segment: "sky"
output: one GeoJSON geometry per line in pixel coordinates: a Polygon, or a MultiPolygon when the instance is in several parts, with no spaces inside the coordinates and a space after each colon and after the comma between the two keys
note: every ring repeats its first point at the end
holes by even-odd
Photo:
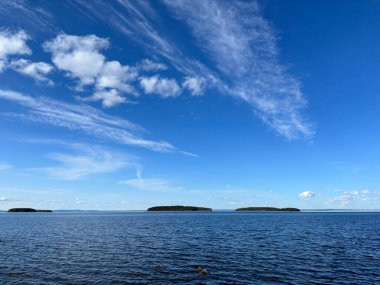
{"type": "Polygon", "coordinates": [[[42,1],[4,0],[0,9],[0,210],[16,207],[32,207],[40,209],[142,210],[155,205],[192,205],[223,209],[254,206],[297,207],[303,209],[380,209],[380,54],[379,21],[380,5],[378,1],[335,0],[331,1],[302,0],[284,1],[267,0],[247,1],[200,0],[114,1],[42,1]]]}

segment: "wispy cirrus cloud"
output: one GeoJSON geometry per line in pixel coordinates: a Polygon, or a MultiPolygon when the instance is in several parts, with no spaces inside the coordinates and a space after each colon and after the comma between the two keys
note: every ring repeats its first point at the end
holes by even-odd
{"type": "Polygon", "coordinates": [[[347,191],[338,189],[332,190],[340,194],[328,200],[326,204],[331,205],[347,207],[361,208],[363,209],[369,206],[371,207],[380,207],[380,192],[376,191],[372,191],[368,189],[358,190],[347,191]]]}
{"type": "MultiPolygon", "coordinates": [[[[119,153],[99,146],[86,144],[74,143],[69,143],[58,141],[50,141],[50,143],[60,144],[72,150],[69,152],[56,152],[48,154],[47,156],[50,160],[55,161],[58,165],[31,169],[33,170],[43,172],[56,179],[69,180],[79,180],[95,174],[105,174],[110,173],[129,167],[135,167],[136,165],[134,157],[119,153]]],[[[49,143],[49,140],[44,142],[49,143]]]]}
{"type": "Polygon", "coordinates": [[[168,69],[168,68],[165,64],[157,62],[155,62],[149,59],[144,59],[138,64],[138,68],[144,71],[160,71],[168,69]]]}
{"type": "Polygon", "coordinates": [[[59,29],[56,26],[53,14],[34,1],[20,0],[2,0],[0,7],[0,19],[2,19],[2,26],[6,26],[12,28],[16,28],[29,29],[29,30],[37,33],[41,31],[54,31],[59,29]]]}
{"type": "Polygon", "coordinates": [[[241,99],[251,105],[256,115],[278,133],[290,139],[301,137],[309,137],[313,135],[313,127],[302,117],[301,110],[307,105],[300,87],[300,82],[288,73],[285,66],[280,63],[275,34],[269,23],[262,17],[257,2],[249,3],[241,1],[219,1],[163,0],[177,18],[187,23],[199,45],[213,60],[217,69],[223,77],[227,77],[228,87],[228,93],[241,99]]]}
{"type": "Polygon", "coordinates": [[[171,181],[162,179],[154,178],[143,178],[142,174],[140,170],[137,170],[135,179],[131,179],[127,180],[119,181],[119,184],[126,185],[140,190],[144,190],[158,192],[179,192],[184,190],[185,189],[181,186],[174,186],[171,181]]]}
{"type": "Polygon", "coordinates": [[[79,131],[83,133],[101,139],[121,144],[140,147],[155,151],[164,152],[176,152],[185,154],[169,143],[165,141],[155,141],[142,138],[143,128],[124,119],[108,115],[103,112],[89,106],[83,105],[65,103],[60,101],[44,97],[32,97],[28,95],[12,91],[0,89],[0,99],[11,101],[16,103],[26,108],[26,112],[22,114],[12,113],[7,113],[8,116],[19,119],[65,128],[74,131],[79,131]]]}
{"type": "Polygon", "coordinates": [[[9,164],[4,164],[0,163],[0,172],[3,171],[9,170],[9,169],[13,168],[13,166],[9,164]]]}

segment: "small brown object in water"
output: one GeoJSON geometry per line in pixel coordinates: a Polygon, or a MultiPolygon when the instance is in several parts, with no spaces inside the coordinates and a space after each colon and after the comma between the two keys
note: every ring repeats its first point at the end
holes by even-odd
{"type": "Polygon", "coordinates": [[[205,268],[199,266],[195,271],[199,274],[205,275],[209,273],[208,272],[205,268]]]}

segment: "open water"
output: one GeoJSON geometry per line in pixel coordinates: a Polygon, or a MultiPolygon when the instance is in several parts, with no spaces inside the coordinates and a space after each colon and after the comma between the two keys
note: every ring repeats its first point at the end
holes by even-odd
{"type": "Polygon", "coordinates": [[[380,284],[380,213],[246,213],[224,212],[202,213],[166,213],[136,212],[114,213],[99,212],[95,213],[0,213],[0,284],[180,284],[380,284]],[[195,271],[200,266],[209,272],[203,275],[195,271]]]}

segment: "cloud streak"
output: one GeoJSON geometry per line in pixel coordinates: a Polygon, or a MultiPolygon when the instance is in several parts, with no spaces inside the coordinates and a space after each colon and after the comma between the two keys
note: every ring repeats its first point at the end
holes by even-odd
{"type": "Polygon", "coordinates": [[[164,0],[165,4],[169,7],[175,16],[187,23],[199,44],[213,60],[217,69],[229,84],[228,94],[238,97],[252,106],[257,116],[277,132],[289,139],[301,137],[309,137],[313,135],[313,128],[302,118],[301,111],[306,105],[306,101],[301,91],[299,81],[288,73],[285,67],[279,63],[279,56],[274,32],[267,21],[261,16],[257,3],[247,3],[242,1],[224,2],[218,1],[164,0]]]}
{"type": "Polygon", "coordinates": [[[335,205],[347,207],[347,206],[354,207],[358,207],[363,208],[364,205],[376,206],[377,207],[379,206],[380,198],[380,192],[372,191],[368,189],[361,190],[346,191],[338,190],[333,191],[340,193],[339,195],[334,197],[326,203],[330,205],[335,205]]]}
{"type": "Polygon", "coordinates": [[[126,185],[139,190],[143,190],[166,193],[167,192],[179,192],[183,190],[184,190],[184,188],[180,186],[173,186],[171,182],[167,180],[160,179],[154,178],[149,178],[147,179],[142,177],[142,173],[138,170],[136,174],[136,178],[122,181],[119,182],[119,184],[126,185]]]}
{"type": "Polygon", "coordinates": [[[33,169],[35,170],[43,172],[55,178],[65,180],[79,180],[95,174],[104,174],[109,173],[128,167],[134,166],[133,158],[96,146],[84,144],[64,144],[73,149],[74,153],[52,153],[47,156],[52,160],[59,162],[57,166],[33,169]]]}
{"type": "Polygon", "coordinates": [[[81,105],[75,105],[44,97],[35,97],[12,91],[0,89],[0,99],[11,101],[23,106],[28,110],[24,114],[8,113],[11,117],[34,122],[49,125],[65,128],[74,131],[79,131],[85,134],[104,140],[126,145],[136,146],[159,152],[174,152],[183,153],[166,141],[157,141],[144,139],[141,134],[145,131],[139,126],[124,119],[107,115],[103,112],[89,106],[81,105]]]}
{"type": "Polygon", "coordinates": [[[0,172],[3,171],[5,171],[10,169],[14,166],[7,164],[0,164],[0,172]]]}

